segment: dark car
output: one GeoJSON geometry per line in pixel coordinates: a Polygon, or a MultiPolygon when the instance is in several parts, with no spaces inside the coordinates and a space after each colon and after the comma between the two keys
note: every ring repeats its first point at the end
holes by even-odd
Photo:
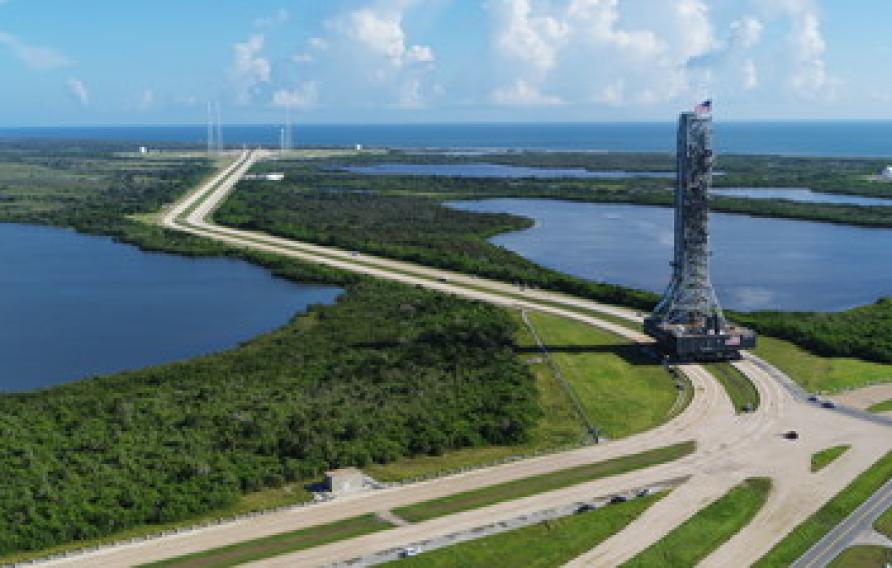
{"type": "Polygon", "coordinates": [[[623,503],[627,501],[628,499],[626,496],[622,495],[614,495],[609,501],[610,504],[614,504],[623,503]]]}
{"type": "Polygon", "coordinates": [[[806,399],[810,402],[818,402],[818,400],[819,400],[817,395],[811,395],[806,399]]]}
{"type": "Polygon", "coordinates": [[[831,409],[836,408],[836,404],[832,401],[827,400],[827,401],[822,402],[821,406],[824,408],[831,409]]]}
{"type": "Polygon", "coordinates": [[[578,514],[592,511],[596,509],[595,505],[590,503],[586,503],[578,506],[574,512],[578,514]]]}
{"type": "Polygon", "coordinates": [[[783,438],[790,440],[797,440],[799,437],[798,433],[794,430],[791,430],[783,434],[783,438]]]}

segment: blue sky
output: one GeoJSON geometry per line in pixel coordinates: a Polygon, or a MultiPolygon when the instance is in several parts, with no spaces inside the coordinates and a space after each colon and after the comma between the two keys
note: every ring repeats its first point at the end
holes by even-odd
{"type": "Polygon", "coordinates": [[[892,119],[892,35],[888,32],[892,3],[887,0],[401,0],[141,0],[0,0],[0,126],[103,124],[191,124],[203,122],[208,101],[220,102],[226,123],[277,123],[288,108],[298,122],[608,121],[664,120],[706,96],[714,97],[717,115],[725,119],[892,119]]]}

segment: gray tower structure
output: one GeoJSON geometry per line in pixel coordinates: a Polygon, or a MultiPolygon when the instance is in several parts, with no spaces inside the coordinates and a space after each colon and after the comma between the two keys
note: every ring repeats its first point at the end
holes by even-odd
{"type": "Polygon", "coordinates": [[[645,321],[645,332],[657,339],[666,353],[681,360],[708,360],[738,358],[740,350],[755,347],[755,334],[750,330],[732,325],[725,319],[710,280],[709,267],[708,206],[708,192],[711,185],[713,158],[711,135],[711,116],[707,113],[686,112],[680,115],[677,139],[677,183],[675,191],[674,256],[672,263],[672,278],[661,301],[645,321]]]}

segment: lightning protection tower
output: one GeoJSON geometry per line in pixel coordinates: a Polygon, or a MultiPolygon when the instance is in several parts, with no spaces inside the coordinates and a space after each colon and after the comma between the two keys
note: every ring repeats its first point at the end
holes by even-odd
{"type": "Polygon", "coordinates": [[[714,156],[711,143],[711,118],[709,102],[698,107],[698,112],[685,112],[680,115],[677,139],[677,183],[675,191],[674,252],[671,281],[662,299],[653,312],[644,322],[645,331],[657,340],[667,354],[681,360],[715,360],[739,358],[739,349],[755,348],[755,334],[750,330],[732,325],[725,319],[710,280],[709,268],[708,209],[708,193],[711,183],[714,156]]]}

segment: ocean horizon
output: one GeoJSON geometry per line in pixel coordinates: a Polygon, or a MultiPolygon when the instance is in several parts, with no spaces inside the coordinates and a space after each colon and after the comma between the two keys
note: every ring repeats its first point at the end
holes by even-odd
{"type": "MultiPolygon", "coordinates": [[[[672,122],[629,122],[593,123],[426,123],[402,124],[296,124],[292,135],[296,146],[355,146],[422,149],[589,151],[674,152],[676,125],[672,122]]],[[[723,153],[807,156],[892,157],[892,121],[716,121],[714,128],[715,148],[723,153]]],[[[117,141],[145,145],[168,143],[205,145],[206,125],[131,125],[120,126],[0,127],[0,140],[44,139],[117,141]]],[[[223,125],[223,140],[228,145],[278,145],[280,124],[246,124],[242,125],[223,125]]]]}

